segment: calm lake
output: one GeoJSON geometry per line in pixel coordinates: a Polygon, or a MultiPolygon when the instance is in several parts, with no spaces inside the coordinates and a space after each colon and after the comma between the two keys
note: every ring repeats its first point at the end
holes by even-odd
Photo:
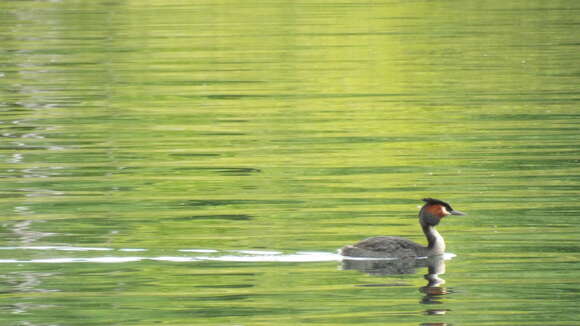
{"type": "Polygon", "coordinates": [[[424,325],[580,325],[580,2],[576,0],[453,1],[447,0],[328,1],[286,0],[116,0],[0,1],[0,325],[25,326],[128,325],[424,325]],[[444,199],[469,216],[447,217],[437,229],[445,236],[448,252],[443,258],[415,262],[343,261],[335,250],[370,236],[396,234],[425,244],[416,216],[423,197],[444,199]]]}

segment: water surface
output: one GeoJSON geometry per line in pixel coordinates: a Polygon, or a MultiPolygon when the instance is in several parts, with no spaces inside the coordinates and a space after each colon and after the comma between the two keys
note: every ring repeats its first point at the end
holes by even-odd
{"type": "Polygon", "coordinates": [[[472,3],[451,1],[192,1],[8,1],[0,2],[0,320],[7,325],[300,325],[577,325],[580,272],[577,217],[579,213],[580,63],[578,38],[580,5],[575,1],[481,1],[472,3]],[[438,229],[445,235],[451,259],[437,262],[345,266],[335,249],[371,235],[395,235],[423,241],[415,216],[422,197],[442,198],[470,216],[446,219],[438,229]]]}

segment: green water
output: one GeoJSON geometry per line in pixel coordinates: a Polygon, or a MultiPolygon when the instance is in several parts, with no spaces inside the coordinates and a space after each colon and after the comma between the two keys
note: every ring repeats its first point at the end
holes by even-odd
{"type": "Polygon", "coordinates": [[[0,1],[0,325],[578,325],[580,321],[580,248],[578,223],[580,186],[580,3],[574,0],[538,1],[266,1],[262,0],[36,1],[0,1]],[[335,253],[337,248],[372,235],[397,235],[424,242],[415,218],[421,197],[443,198],[470,216],[446,218],[439,228],[447,242],[448,259],[434,266],[399,266],[369,271],[348,268],[335,253]],[[428,285],[424,274],[435,274],[446,281],[428,285]]]}

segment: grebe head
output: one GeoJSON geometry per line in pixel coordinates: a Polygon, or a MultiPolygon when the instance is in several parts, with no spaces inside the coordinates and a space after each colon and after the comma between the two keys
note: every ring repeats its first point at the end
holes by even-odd
{"type": "Polygon", "coordinates": [[[467,214],[460,211],[454,210],[449,203],[437,199],[429,198],[424,198],[425,205],[421,209],[419,215],[422,224],[434,226],[438,225],[441,219],[446,216],[453,215],[463,216],[467,214]]]}

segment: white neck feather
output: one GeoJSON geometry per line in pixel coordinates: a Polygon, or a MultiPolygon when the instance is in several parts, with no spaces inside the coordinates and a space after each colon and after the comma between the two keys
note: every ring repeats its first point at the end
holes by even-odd
{"type": "Polygon", "coordinates": [[[428,248],[435,254],[443,254],[446,248],[444,239],[434,227],[429,225],[424,225],[423,230],[428,241],[428,248]]]}
{"type": "Polygon", "coordinates": [[[446,248],[444,239],[434,227],[431,227],[433,238],[434,236],[434,242],[431,249],[436,253],[438,254],[442,254],[444,253],[446,248]]]}

